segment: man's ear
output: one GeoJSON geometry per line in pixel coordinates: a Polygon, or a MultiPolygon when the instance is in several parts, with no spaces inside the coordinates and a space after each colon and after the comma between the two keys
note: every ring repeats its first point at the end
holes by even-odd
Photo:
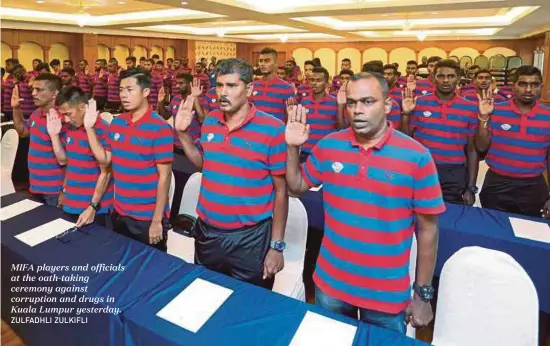
{"type": "Polygon", "coordinates": [[[151,89],[149,88],[144,88],[142,92],[144,97],[147,97],[148,98],[151,92],[151,89]]]}

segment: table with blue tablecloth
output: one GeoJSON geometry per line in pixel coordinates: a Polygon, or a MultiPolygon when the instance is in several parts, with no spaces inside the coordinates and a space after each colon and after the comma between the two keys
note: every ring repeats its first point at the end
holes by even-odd
{"type": "MultiPolygon", "coordinates": [[[[2,317],[29,346],[41,345],[50,346],[54,343],[61,345],[119,346],[124,345],[288,345],[306,312],[312,311],[358,327],[354,345],[425,345],[421,342],[387,330],[324,311],[319,308],[225,276],[186,262],[99,226],[91,225],[84,227],[82,232],[78,231],[66,235],[68,242],[62,242],[54,238],[33,247],[28,246],[13,236],[63,216],[62,210],[47,206],[42,206],[2,222],[2,317]],[[88,324],[11,324],[11,297],[16,296],[10,289],[21,284],[10,281],[13,264],[54,265],[96,265],[100,263],[111,265],[123,265],[126,270],[96,274],[88,273],[90,277],[86,297],[114,297],[114,303],[100,303],[121,309],[120,315],[104,314],[88,315],[88,324]],[[156,316],[157,312],[174,298],[197,277],[234,290],[233,294],[196,334],[176,326],[156,316]]],[[[2,197],[2,207],[29,197],[21,193],[2,197]]],[[[64,274],[79,274],[70,270],[64,274]]],[[[70,285],[65,282],[54,285],[70,285]]]]}
{"type": "MultiPolygon", "coordinates": [[[[545,312],[550,313],[550,244],[516,237],[508,218],[513,217],[542,222],[550,223],[550,221],[539,218],[535,218],[486,209],[446,203],[447,211],[439,217],[439,243],[435,275],[439,277],[444,263],[458,250],[467,246],[479,246],[504,252],[513,257],[526,271],[535,285],[538,294],[540,309],[545,312]]],[[[308,191],[302,195],[301,199],[307,211],[309,224],[311,228],[310,232],[321,234],[324,227],[324,216],[322,190],[318,191],[308,191]]]]}

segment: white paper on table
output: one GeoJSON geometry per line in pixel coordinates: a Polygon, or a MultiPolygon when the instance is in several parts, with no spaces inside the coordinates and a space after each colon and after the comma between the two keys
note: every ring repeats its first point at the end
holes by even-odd
{"type": "Polygon", "coordinates": [[[57,219],[17,235],[14,237],[32,247],[33,247],[45,241],[55,237],[60,234],[74,227],[77,224],[61,219],[57,219]]]}
{"type": "Polygon", "coordinates": [[[510,218],[510,222],[516,237],[524,238],[542,242],[550,243],[550,229],[549,225],[545,223],[511,217],[510,218]]]}
{"type": "Polygon", "coordinates": [[[196,333],[210,318],[221,306],[234,291],[199,278],[194,281],[156,314],[157,316],[192,332],[196,333]]]}
{"type": "Polygon", "coordinates": [[[308,190],[312,191],[316,191],[315,192],[320,190],[321,189],[323,185],[322,184],[317,187],[312,187],[308,190]]]}
{"type": "Polygon", "coordinates": [[[289,346],[347,346],[352,345],[356,334],[357,327],[349,324],[334,320],[330,318],[308,311],[304,317],[289,346]]]}
{"type": "Polygon", "coordinates": [[[38,207],[42,205],[42,203],[37,202],[27,199],[20,201],[0,209],[0,216],[1,222],[31,210],[38,207]]]}

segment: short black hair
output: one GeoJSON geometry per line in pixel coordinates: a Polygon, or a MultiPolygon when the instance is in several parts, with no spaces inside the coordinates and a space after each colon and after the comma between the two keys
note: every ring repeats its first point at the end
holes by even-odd
{"type": "Polygon", "coordinates": [[[315,65],[312,60],[308,60],[304,62],[304,66],[307,65],[311,65],[315,67],[315,65]]]}
{"type": "Polygon", "coordinates": [[[349,62],[351,65],[351,60],[349,58],[345,58],[341,60],[343,61],[341,62],[349,62]]]}
{"type": "Polygon", "coordinates": [[[473,65],[469,67],[470,70],[477,69],[481,68],[480,67],[479,65],[473,65]]]}
{"type": "Polygon", "coordinates": [[[160,59],[160,56],[158,54],[154,54],[154,56],[153,54],[151,58],[154,59],[158,59],[156,60],[160,59]]]}
{"type": "Polygon", "coordinates": [[[347,69],[343,70],[341,70],[339,74],[339,76],[346,74],[350,75],[351,76],[355,75],[353,74],[355,73],[351,70],[347,69]]]}
{"type": "Polygon", "coordinates": [[[312,61],[314,66],[321,67],[322,65],[320,58],[316,57],[317,58],[313,58],[312,61]]]}
{"type": "Polygon", "coordinates": [[[260,52],[261,55],[274,55],[277,59],[278,54],[276,50],[270,47],[264,47],[260,52]]]}
{"type": "Polygon", "coordinates": [[[253,81],[253,75],[254,71],[251,65],[246,62],[245,60],[236,58],[230,58],[224,60],[219,64],[216,75],[224,75],[236,73],[239,75],[239,79],[247,85],[253,81]]]}
{"type": "Polygon", "coordinates": [[[440,60],[444,60],[441,57],[437,56],[433,56],[429,58],[428,57],[427,64],[434,63],[434,62],[436,63],[440,61],[440,60]]]}
{"type": "Polygon", "coordinates": [[[193,81],[193,76],[191,74],[187,73],[181,73],[176,76],[176,79],[183,79],[187,81],[188,83],[192,83],[193,81]]]}
{"type": "Polygon", "coordinates": [[[14,64],[12,71],[14,72],[19,69],[25,69],[25,67],[21,64],[16,64],[15,66],[14,64]]]}
{"type": "Polygon", "coordinates": [[[380,66],[380,68],[383,68],[384,64],[385,63],[381,60],[370,60],[372,61],[368,61],[367,64],[370,64],[380,66]]]}
{"type": "Polygon", "coordinates": [[[138,84],[142,90],[146,89],[151,87],[151,76],[150,74],[143,71],[143,69],[139,68],[132,68],[121,72],[120,77],[120,82],[124,79],[131,78],[135,78],[138,84]]]}
{"type": "Polygon", "coordinates": [[[318,66],[319,67],[314,67],[312,71],[314,73],[322,73],[324,76],[325,81],[328,81],[329,79],[329,72],[325,68],[318,66]]]}
{"type": "Polygon", "coordinates": [[[174,62],[174,59],[173,58],[169,58],[168,57],[167,62],[174,62]]]}
{"type": "Polygon", "coordinates": [[[38,64],[42,63],[42,60],[37,58],[36,58],[32,60],[32,63],[37,62],[38,62],[38,64]]]}
{"type": "Polygon", "coordinates": [[[392,66],[393,64],[396,68],[397,70],[399,68],[399,64],[396,62],[392,63],[392,66]]]}
{"type": "Polygon", "coordinates": [[[57,90],[57,91],[61,90],[62,86],[62,82],[60,77],[54,74],[49,73],[47,74],[41,74],[37,76],[34,80],[35,81],[45,81],[47,86],[51,90],[57,90]]]}
{"type": "Polygon", "coordinates": [[[85,59],[81,59],[80,62],[84,62],[87,66],[88,65],[88,61],[85,59]]]}
{"type": "Polygon", "coordinates": [[[111,58],[110,60],[109,58],[109,63],[114,63],[118,64],[118,60],[115,58],[111,58]]]}
{"type": "Polygon", "coordinates": [[[73,61],[71,60],[67,59],[63,61],[63,63],[67,62],[71,64],[72,65],[73,65],[73,61]]]}
{"type": "Polygon", "coordinates": [[[542,74],[540,70],[540,69],[531,65],[525,65],[516,69],[515,73],[513,74],[514,78],[515,83],[516,82],[518,81],[520,76],[537,76],[542,83],[542,74]]]}
{"type": "Polygon", "coordinates": [[[383,74],[383,65],[378,64],[376,61],[370,61],[372,62],[368,62],[363,65],[362,70],[363,73],[368,73],[373,74],[371,73],[383,74]]]}
{"type": "Polygon", "coordinates": [[[131,61],[135,64],[137,62],[136,57],[130,56],[128,57],[127,57],[125,61],[131,61]]]}
{"type": "Polygon", "coordinates": [[[146,62],[150,62],[153,66],[155,64],[155,60],[152,58],[148,58],[150,59],[146,59],[146,62]]]}
{"type": "Polygon", "coordinates": [[[88,97],[83,90],[78,87],[74,86],[67,86],[60,91],[56,98],[55,102],[56,106],[60,106],[67,103],[71,106],[75,106],[79,104],[88,104],[88,97]]]}
{"type": "Polygon", "coordinates": [[[0,68],[1,70],[1,75],[3,76],[4,75],[6,71],[4,67],[2,67],[0,68]]]}
{"type": "Polygon", "coordinates": [[[9,58],[5,60],[6,65],[9,64],[14,64],[12,65],[19,64],[19,60],[15,58],[9,58]]]}
{"type": "Polygon", "coordinates": [[[383,70],[390,69],[392,69],[394,72],[395,75],[397,72],[397,66],[396,68],[395,64],[387,64],[383,66],[383,70]]]}
{"type": "Polygon", "coordinates": [[[297,65],[295,61],[291,59],[290,59],[286,61],[286,63],[290,63],[295,66],[297,65]]]}
{"type": "Polygon", "coordinates": [[[72,68],[65,68],[61,70],[61,72],[65,72],[69,74],[71,76],[75,76],[75,70],[72,68]]]}
{"type": "Polygon", "coordinates": [[[164,62],[160,60],[159,60],[155,62],[156,65],[160,65],[164,66],[164,62]]]}
{"type": "MultiPolygon", "coordinates": [[[[355,82],[364,79],[376,79],[380,85],[382,89],[384,99],[388,98],[388,93],[389,87],[386,79],[381,74],[377,73],[362,72],[357,74],[356,74],[351,77],[350,82],[355,82]]],[[[348,86],[349,88],[349,84],[348,82],[348,86]]]]}
{"type": "Polygon", "coordinates": [[[450,68],[454,69],[458,77],[459,74],[461,69],[459,64],[453,60],[447,59],[443,60],[439,60],[435,66],[434,70],[434,74],[436,74],[438,69],[443,68],[450,68]]]}
{"type": "Polygon", "coordinates": [[[414,60],[410,60],[405,64],[409,65],[413,65],[418,66],[418,63],[414,60]]]}
{"type": "Polygon", "coordinates": [[[481,69],[477,71],[474,75],[474,79],[477,78],[478,75],[484,73],[490,74],[492,76],[491,72],[489,71],[491,70],[485,69],[481,69]]]}
{"type": "Polygon", "coordinates": [[[39,70],[46,69],[49,73],[50,71],[50,67],[47,62],[43,62],[39,64],[38,64],[36,68],[36,71],[41,71],[39,70]]]}
{"type": "Polygon", "coordinates": [[[145,61],[148,60],[144,57],[140,57],[139,61],[142,62],[140,61],[145,61]]]}
{"type": "Polygon", "coordinates": [[[60,60],[58,59],[54,59],[50,61],[50,65],[51,67],[58,66],[61,64],[60,60]]]}

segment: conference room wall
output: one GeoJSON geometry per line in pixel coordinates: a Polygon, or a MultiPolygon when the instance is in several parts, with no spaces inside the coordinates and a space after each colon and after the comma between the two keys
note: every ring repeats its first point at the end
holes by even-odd
{"type": "MultiPolygon", "coordinates": [[[[70,52],[69,47],[62,43],[55,43],[50,46],[49,54],[49,58],[50,60],[55,59],[59,59],[61,63],[65,60],[71,59],[70,58],[70,52]]],[[[76,62],[72,61],[74,62],[72,63],[76,65],[76,62]]]]}

